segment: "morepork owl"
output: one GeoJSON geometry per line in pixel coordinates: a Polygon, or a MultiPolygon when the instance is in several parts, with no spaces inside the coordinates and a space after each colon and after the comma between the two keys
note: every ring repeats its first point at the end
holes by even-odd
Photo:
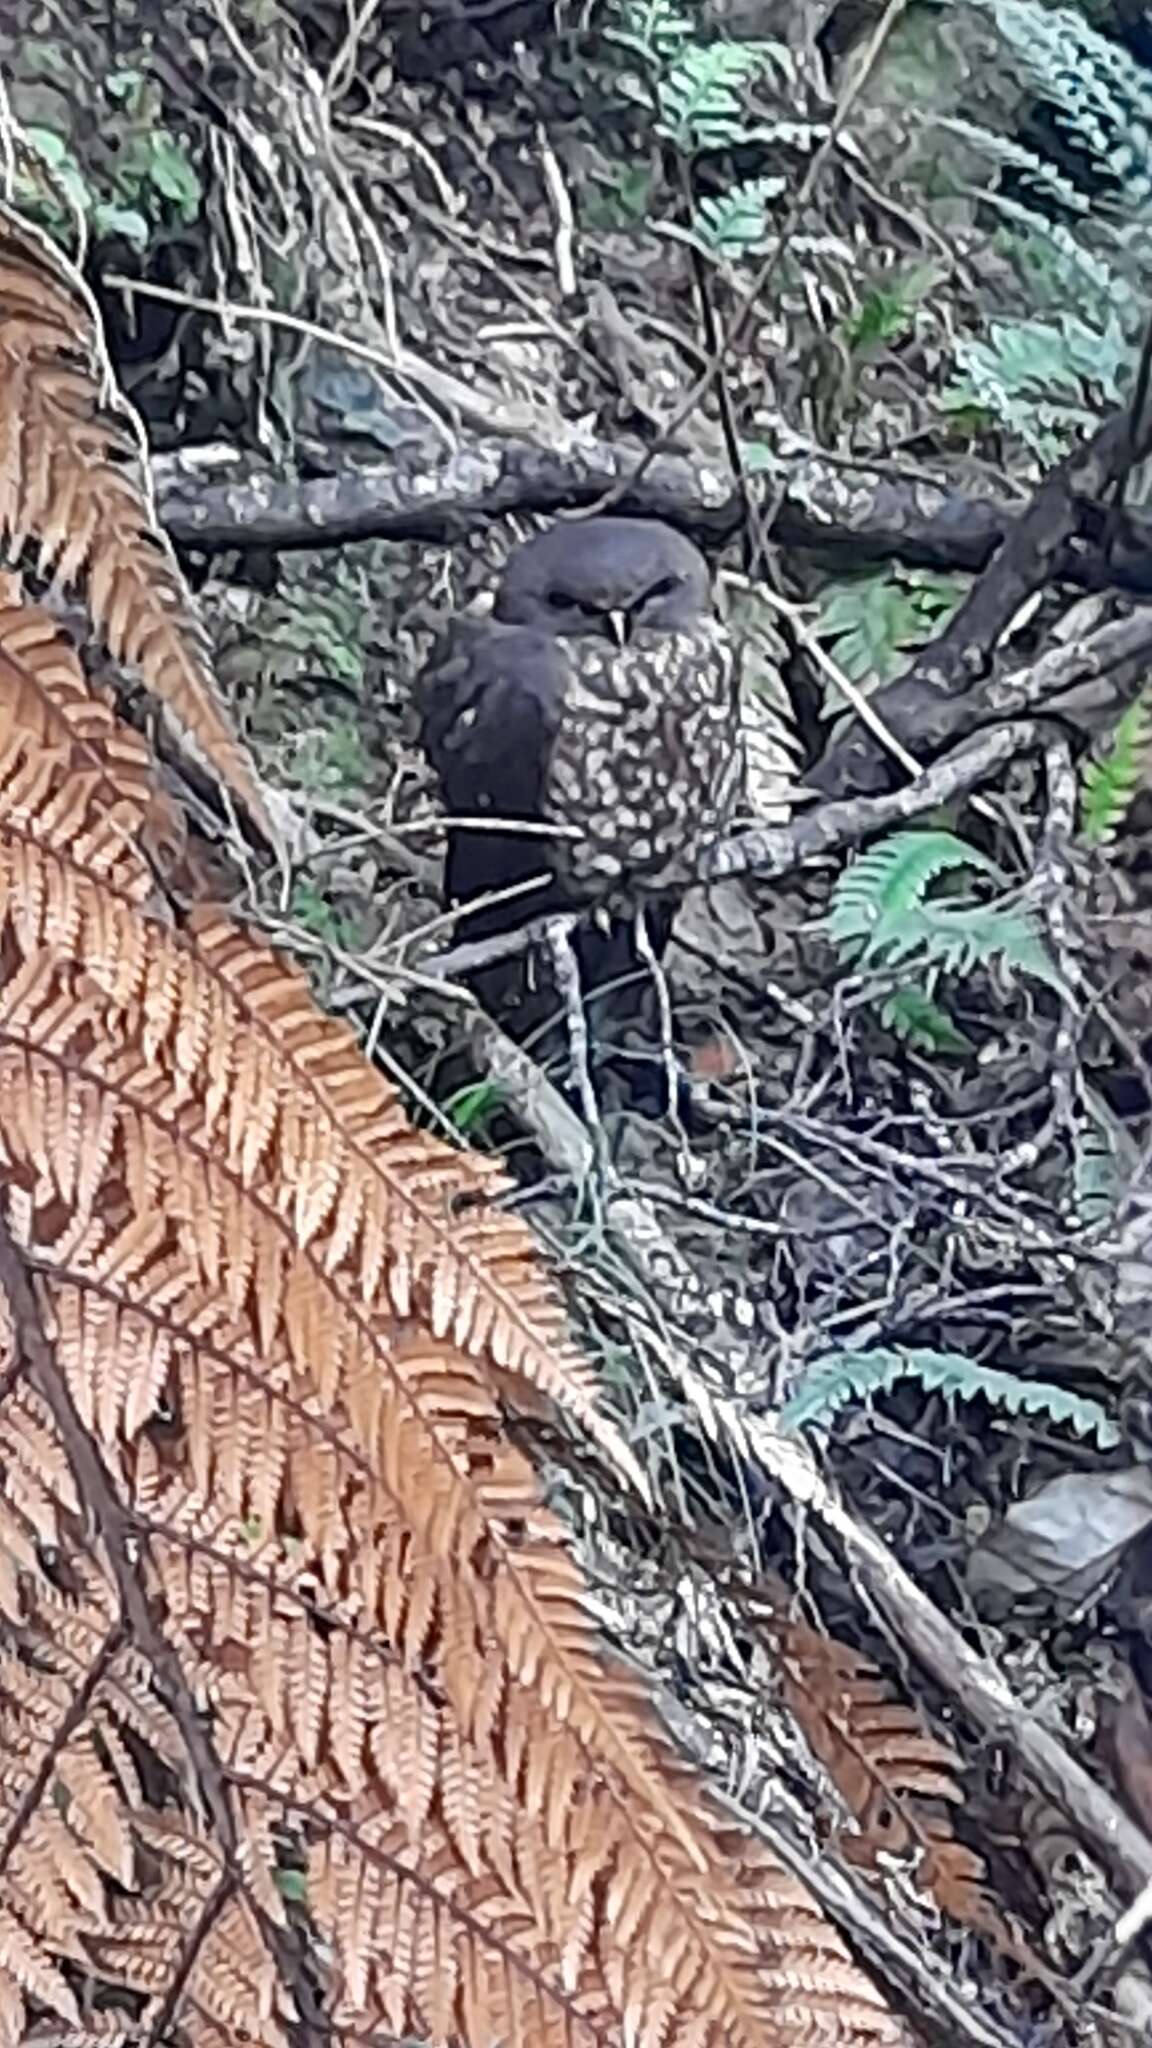
{"type": "MultiPolygon", "coordinates": [[[[704,849],[729,831],[742,795],[743,763],[732,650],[712,607],[708,566],[692,542],[659,522],[605,517],[555,527],[516,548],[507,561],[490,618],[452,618],[419,683],[421,735],[450,817],[493,820],[492,829],[450,827],[444,889],[450,903],[465,904],[515,883],[537,884],[507,903],[477,909],[457,922],[460,941],[486,937],[558,911],[600,913],[579,930],[577,950],[585,994],[638,971],[634,918],[641,905],[657,951],[667,941],[678,897],[697,872],[704,849]],[[532,833],[499,829],[498,821],[532,825],[532,833]]],[[[481,1000],[522,1037],[508,1006],[526,996],[523,960],[475,979],[481,1000]]]]}

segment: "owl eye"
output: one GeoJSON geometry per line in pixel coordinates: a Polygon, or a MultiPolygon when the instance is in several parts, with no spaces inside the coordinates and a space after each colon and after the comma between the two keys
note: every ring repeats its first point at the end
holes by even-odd
{"type": "Polygon", "coordinates": [[[682,579],[678,574],[670,574],[651,586],[645,594],[644,602],[647,603],[673,594],[680,586],[682,579]]]}
{"type": "Polygon", "coordinates": [[[552,608],[561,611],[571,611],[577,608],[577,600],[568,593],[558,589],[552,589],[547,594],[547,601],[552,608]]]}

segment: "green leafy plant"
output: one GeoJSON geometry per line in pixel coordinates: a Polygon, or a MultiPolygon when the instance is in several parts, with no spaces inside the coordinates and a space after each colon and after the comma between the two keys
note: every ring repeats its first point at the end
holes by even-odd
{"type": "Polygon", "coordinates": [[[733,185],[725,193],[696,201],[691,235],[707,254],[720,258],[744,255],[762,246],[767,234],[769,204],[786,188],[784,178],[764,176],[733,185]]]}
{"type": "Polygon", "coordinates": [[[980,1397],[1012,1414],[1037,1413],[1069,1426],[1081,1436],[1094,1436],[1103,1449],[1120,1441],[1120,1431],[1101,1405],[1048,1382],[1026,1380],[1017,1375],[979,1366],[959,1353],[929,1349],[878,1348],[866,1351],[842,1350],[818,1359],[780,1413],[783,1426],[794,1431],[811,1424],[826,1422],[850,1402],[882,1394],[902,1380],[912,1378],[928,1389],[960,1400],[980,1397]]]}
{"type": "Polygon", "coordinates": [[[684,156],[723,149],[749,141],[757,135],[739,90],[764,71],[774,46],[759,43],[718,41],[707,44],[688,43],[655,81],[659,118],[657,131],[684,156]]]}
{"type": "MultiPolygon", "coordinates": [[[[818,602],[818,631],[829,643],[837,664],[852,681],[870,680],[877,684],[889,681],[904,669],[909,653],[938,632],[958,603],[964,587],[961,579],[931,572],[893,569],[828,584],[818,602]]],[[[826,703],[826,715],[836,715],[844,708],[838,697],[826,703]]]]}
{"type": "Polygon", "coordinates": [[[991,419],[1017,436],[1042,462],[1057,460],[1081,430],[1092,427],[1097,417],[1100,397],[1118,402],[1132,359],[1131,342],[1115,324],[1091,325],[1070,313],[1053,319],[1003,320],[990,322],[986,340],[963,337],[955,344],[955,356],[960,373],[942,396],[945,410],[979,407],[991,419]]]}
{"type": "Polygon", "coordinates": [[[586,227],[596,231],[630,230],[647,221],[651,212],[657,177],[654,166],[645,160],[615,166],[610,180],[595,166],[589,171],[590,183],[583,202],[582,213],[586,227]]]}
{"type": "Polygon", "coordinates": [[[1148,76],[1120,48],[1070,13],[1024,0],[979,0],[996,18],[1015,75],[1023,67],[1040,116],[1026,141],[950,115],[937,122],[957,143],[947,160],[960,167],[960,189],[1002,215],[991,246],[998,263],[987,287],[992,301],[1006,316],[994,330],[958,348],[959,376],[944,400],[953,423],[965,422],[977,399],[981,414],[970,421],[977,433],[993,423],[1020,437],[1043,460],[1064,451],[1103,391],[1114,397],[1125,391],[1143,329],[1151,264],[1147,229],[1150,153],[1148,76]],[[1071,173],[1081,165],[1087,174],[1083,190],[1071,173]],[[992,181],[969,185],[988,168],[992,181]]]}
{"type": "Polygon", "coordinates": [[[911,330],[918,302],[939,275],[934,265],[919,265],[902,275],[897,273],[870,284],[862,292],[855,308],[840,324],[840,335],[851,353],[863,353],[900,339],[911,330]]]}
{"type": "Polygon", "coordinates": [[[1072,1123],[1072,1187],[1076,1216],[1087,1229],[1098,1226],[1113,1217],[1140,1162],[1140,1151],[1124,1124],[1115,1116],[1105,1098],[1086,1087],[1081,1092],[1081,1110],[1072,1123]]]}
{"type": "Polygon", "coordinates": [[[124,125],[118,157],[117,185],[124,196],[132,200],[154,195],[162,200],[179,221],[190,224],[198,217],[204,196],[200,176],[182,140],[162,126],[162,103],[154,84],[141,72],[123,71],[109,77],[105,84],[111,97],[122,104],[124,125]]]}
{"type": "Polygon", "coordinates": [[[274,1883],[283,1898],[291,1903],[301,1905],[306,1904],[308,1895],[307,1882],[307,1871],[299,1868],[277,1868],[272,1874],[274,1883]]]}
{"type": "Polygon", "coordinates": [[[62,137],[48,128],[33,126],[22,131],[12,194],[20,210],[66,244],[74,237],[77,223],[99,235],[119,234],[140,249],[147,245],[148,222],[140,211],[117,200],[100,200],[91,190],[78,163],[62,137]]]}
{"type": "Polygon", "coordinates": [[[633,51],[647,63],[663,64],[673,61],[692,38],[696,26],[693,17],[674,6],[670,0],[629,0],[629,4],[616,8],[613,22],[608,31],[609,39],[633,51]]]}
{"type": "Polygon", "coordinates": [[[1118,721],[1103,754],[1086,764],[1082,772],[1080,794],[1080,833],[1086,844],[1105,845],[1115,837],[1145,776],[1149,749],[1152,744],[1152,697],[1146,692],[1129,705],[1118,721]]]}
{"type": "Polygon", "coordinates": [[[19,206],[55,234],[73,229],[76,222],[97,235],[119,234],[141,249],[148,243],[151,216],[167,214],[188,225],[199,217],[203,196],[199,174],[181,139],[167,131],[160,120],[161,104],[157,89],[139,73],[114,73],[103,82],[109,98],[118,105],[115,164],[103,188],[95,189],[73,153],[68,138],[45,126],[30,126],[17,134],[21,147],[13,194],[19,206]]]}
{"type": "Polygon", "coordinates": [[[24,130],[22,138],[28,153],[17,174],[14,191],[17,202],[34,214],[43,209],[44,187],[57,192],[64,201],[66,209],[83,219],[89,214],[92,201],[81,171],[64,138],[48,128],[33,126],[24,130]],[[40,165],[49,173],[46,180],[38,176],[40,165]]]}
{"type": "Polygon", "coordinates": [[[638,81],[624,77],[616,81],[625,95],[655,106],[657,134],[684,157],[744,144],[765,134],[750,118],[741,90],[773,64],[789,69],[792,60],[786,46],[766,40],[696,40],[694,21],[670,8],[630,4],[618,9],[615,25],[608,31],[610,39],[637,54],[644,74],[638,81]]]}
{"type": "Polygon", "coordinates": [[[797,79],[796,57],[786,44],[768,39],[703,38],[695,18],[665,0],[613,0],[606,37],[637,60],[635,72],[627,68],[612,74],[611,90],[651,113],[653,141],[665,146],[655,156],[679,161],[670,197],[667,176],[653,178],[650,167],[623,166],[612,194],[594,202],[597,214],[633,219],[642,211],[659,233],[687,242],[712,262],[732,262],[763,248],[769,230],[771,205],[785,189],[788,180],[776,173],[732,180],[725,189],[702,195],[692,191],[696,159],[757,143],[795,150],[811,149],[825,131],[809,121],[769,118],[749,102],[748,88],[771,72],[793,89],[797,79]],[[662,198],[673,218],[658,218],[662,198]]]}
{"type": "Polygon", "coordinates": [[[951,116],[942,123],[961,144],[994,166],[994,183],[979,196],[1005,217],[995,245],[1016,272],[1028,308],[1025,317],[994,320],[983,337],[961,340],[955,349],[959,375],[944,400],[947,411],[963,416],[975,405],[1047,463],[1064,452],[1081,429],[1096,419],[1101,398],[1115,403],[1125,395],[1145,314],[1149,265],[1147,223],[1152,197],[1152,88],[1147,70],[1073,8],[1028,0],[974,0],[990,17],[1032,99],[1031,132],[1013,139],[951,116]],[[1059,161],[1053,159],[1052,136],[1058,138],[1059,161]],[[1009,191],[995,189],[1007,177],[1009,191]]]}
{"type": "Polygon", "coordinates": [[[928,1054],[962,1054],[972,1050],[972,1042],[957,1026],[945,1010],[937,1003],[924,987],[901,987],[885,999],[880,1008],[881,1023],[902,1041],[928,1054]]]}
{"type": "Polygon", "coordinates": [[[1092,178],[1119,188],[1130,208],[1146,206],[1152,198],[1152,83],[1147,72],[1122,45],[1098,31],[1073,7],[1043,5],[1040,0],[975,0],[992,18],[1036,95],[1039,110],[1046,111],[1066,146],[1078,154],[1092,178]]]}
{"type": "Polygon", "coordinates": [[[475,1134],[506,1099],[504,1090],[498,1082],[483,1080],[465,1086],[452,1095],[444,1105],[445,1112],[457,1129],[464,1135],[475,1134]]]}
{"type": "Polygon", "coordinates": [[[330,725],[307,728],[297,736],[291,768],[295,779],[304,790],[338,792],[360,787],[369,779],[372,765],[360,730],[354,719],[333,721],[330,725]]]}
{"type": "Polygon", "coordinates": [[[946,872],[967,869],[1004,882],[993,861],[947,831],[919,830],[893,834],[851,863],[836,885],[825,928],[844,959],[877,967],[913,963],[963,975],[995,961],[1058,988],[1062,986],[1031,915],[1024,909],[928,900],[928,887],[946,872]]]}
{"type": "Polygon", "coordinates": [[[327,944],[346,947],[353,943],[354,937],[346,922],[334,909],[323,891],[310,881],[298,880],[293,887],[290,899],[291,914],[299,926],[327,944]]]}

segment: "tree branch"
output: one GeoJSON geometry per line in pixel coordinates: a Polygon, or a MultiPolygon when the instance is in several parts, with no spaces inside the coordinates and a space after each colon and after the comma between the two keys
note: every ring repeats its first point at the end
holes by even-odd
{"type": "MultiPolygon", "coordinates": [[[[553,514],[587,508],[634,469],[638,449],[631,443],[595,440],[558,450],[506,437],[472,437],[447,454],[441,445],[400,449],[389,462],[358,464],[313,477],[285,478],[221,445],[156,456],[152,465],[160,518],[178,547],[205,552],[318,549],[369,538],[448,544],[512,513],[553,514]]],[[[844,570],[897,559],[913,566],[974,572],[983,571],[1013,525],[1019,506],[901,474],[838,466],[815,457],[797,459],[775,514],[771,537],[785,548],[814,551],[844,570]]],[[[715,469],[682,455],[656,455],[620,505],[628,514],[663,518],[709,543],[724,541],[742,524],[742,503],[718,459],[715,469]]],[[[1133,520],[1106,578],[1098,549],[1069,542],[1053,556],[1052,573],[1081,587],[1096,588],[1106,579],[1135,592],[1152,595],[1152,522],[1133,520]]],[[[1091,543],[1100,537],[1102,516],[1082,504],[1083,529],[1091,543]]]]}
{"type": "MultiPolygon", "coordinates": [[[[916,750],[915,734],[926,735],[925,705],[964,697],[989,669],[999,641],[1025,601],[1063,574],[1087,504],[1096,505],[1132,459],[1135,425],[1128,410],[1112,415],[1094,435],[1051,470],[1006,535],[1003,547],[986,568],[944,629],[896,682],[875,692],[869,701],[891,735],[916,750]]],[[[830,796],[879,791],[892,786],[892,758],[855,719],[809,774],[809,782],[830,796]]]]}

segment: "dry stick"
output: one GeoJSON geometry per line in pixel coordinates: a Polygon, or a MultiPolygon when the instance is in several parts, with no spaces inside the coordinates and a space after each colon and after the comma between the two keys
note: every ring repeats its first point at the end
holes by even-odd
{"type": "Polygon", "coordinates": [[[677,1137],[681,1170],[690,1162],[691,1154],[688,1138],[679,1113],[679,1078],[673,1040],[673,1022],[671,998],[664,967],[652,942],[642,904],[634,921],[638,953],[646,968],[655,993],[659,1026],[661,1059],[669,1108],[668,1113],[677,1137]]]}
{"type": "Polygon", "coordinates": [[[581,990],[579,967],[572,941],[570,920],[562,918],[549,920],[546,925],[546,934],[558,991],[565,1007],[571,1061],[585,1123],[596,1136],[598,1149],[602,1139],[598,1106],[591,1074],[589,1037],[581,990]]]}
{"type": "Polygon", "coordinates": [[[1073,1981],[1075,1990],[1087,1994],[1096,1986],[1104,1974],[1114,1975],[1123,1963],[1126,1952],[1152,1922],[1152,1879],[1149,1880],[1117,1921],[1110,1936],[1105,1939],[1088,1959],[1073,1981]]]}
{"type": "MultiPolygon", "coordinates": [[[[242,1882],[243,1854],[230,1799],[226,1771],[190,1689],[179,1654],[156,1622],[141,1576],[142,1541],[131,1516],[123,1507],[93,1437],[82,1422],[46,1331],[24,1260],[5,1218],[0,1214],[0,1287],[9,1304],[18,1352],[27,1363],[30,1378],[51,1413],[82,1500],[100,1532],[109,1568],[119,1594],[123,1623],[153,1671],[159,1692],[175,1722],[195,1772],[197,1790],[215,1833],[224,1868],[222,1879],[234,1886],[242,1882]]],[[[300,1977],[286,1939],[249,1897],[285,1988],[291,1994],[300,1977]]],[[[302,1993],[294,2000],[301,2015],[305,2039],[326,2044],[329,2030],[303,2020],[311,2001],[302,1993]]]]}
{"type": "Polygon", "coordinates": [[[552,209],[556,217],[556,228],[554,244],[557,284],[562,297],[569,298],[574,296],[578,288],[573,252],[575,220],[571,199],[558,161],[549,143],[544,127],[537,128],[537,142],[544,179],[552,209]]]}

